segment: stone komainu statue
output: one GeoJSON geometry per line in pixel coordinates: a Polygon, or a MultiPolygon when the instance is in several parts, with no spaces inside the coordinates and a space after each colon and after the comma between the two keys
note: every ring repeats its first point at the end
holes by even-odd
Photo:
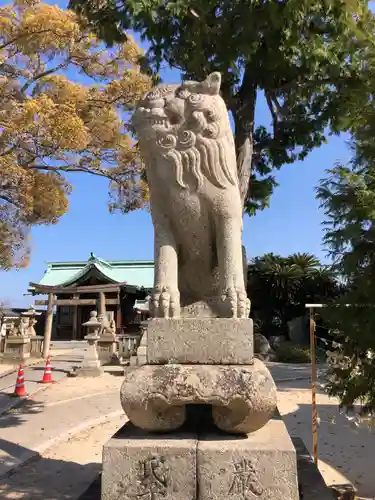
{"type": "Polygon", "coordinates": [[[219,94],[221,77],[214,72],[203,82],[185,82],[179,85],[160,85],[146,95],[134,113],[134,123],[138,133],[141,151],[146,163],[155,236],[155,284],[150,303],[153,319],[146,325],[141,348],[146,347],[146,364],[125,375],[121,390],[121,401],[126,414],[133,424],[145,430],[167,432],[181,427],[190,412],[187,407],[196,405],[195,418],[200,421],[201,405],[210,406],[215,425],[225,432],[246,433],[258,430],[268,422],[276,407],[276,389],[270,373],[261,361],[253,359],[253,321],[248,317],[250,305],[245,291],[241,243],[242,227],[242,207],[238,183],[234,143],[226,106],[219,94]]]}
{"type": "Polygon", "coordinates": [[[148,92],[138,106],[133,119],[138,134],[141,152],[146,164],[147,177],[149,185],[152,217],[155,231],[155,283],[150,305],[152,317],[180,317],[181,305],[214,301],[220,304],[219,317],[248,317],[250,306],[245,289],[241,246],[242,224],[242,208],[238,183],[234,140],[225,103],[219,94],[221,81],[220,73],[212,73],[204,82],[187,81],[179,85],[160,85],[148,92]]]}

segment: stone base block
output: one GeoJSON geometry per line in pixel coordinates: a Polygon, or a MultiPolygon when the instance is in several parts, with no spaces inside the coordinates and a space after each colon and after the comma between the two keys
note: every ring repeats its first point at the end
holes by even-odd
{"type": "Polygon", "coordinates": [[[255,360],[253,365],[173,365],[145,365],[126,374],[121,389],[121,402],[127,416],[136,426],[148,431],[166,432],[177,429],[182,426],[186,419],[185,406],[190,405],[211,405],[214,422],[217,427],[227,432],[238,433],[246,433],[255,431],[267,423],[276,409],[277,397],[275,384],[267,367],[260,360],[255,360]]]}
{"type": "Polygon", "coordinates": [[[147,347],[148,337],[147,328],[146,328],[143,334],[141,339],[140,344],[137,350],[137,365],[140,366],[147,364],[147,347]]]}
{"type": "Polygon", "coordinates": [[[242,439],[212,432],[199,436],[197,451],[197,478],[199,486],[199,500],[299,500],[297,472],[296,452],[282,419],[275,418],[270,420],[264,427],[242,439]]]}
{"type": "Polygon", "coordinates": [[[197,438],[194,431],[179,433],[172,435],[149,435],[138,429],[129,422],[103,447],[102,495],[101,500],[132,500],[137,499],[152,500],[162,498],[166,500],[192,500],[196,498],[196,448],[197,438]]]}
{"type": "Polygon", "coordinates": [[[296,453],[282,420],[272,419],[264,428],[248,436],[236,437],[213,431],[200,432],[199,427],[170,435],[154,435],[138,430],[128,423],[103,447],[102,491],[101,500],[132,500],[136,499],[157,500],[161,499],[170,500],[299,500],[297,474],[296,453]]]}
{"type": "Polygon", "coordinates": [[[137,366],[137,357],[136,355],[132,355],[130,358],[130,363],[129,361],[130,366],[137,366]]]}
{"type": "Polygon", "coordinates": [[[217,318],[193,318],[171,319],[154,318],[147,323],[147,363],[152,364],[177,363],[186,364],[219,364],[232,365],[241,364],[248,365],[252,363],[254,353],[253,348],[253,321],[249,319],[217,318]]]}
{"type": "Polygon", "coordinates": [[[34,335],[36,336],[30,337],[30,355],[33,357],[38,357],[36,358],[42,357],[43,347],[44,337],[42,336],[38,336],[34,335]]]}
{"type": "Polygon", "coordinates": [[[3,360],[16,361],[23,361],[30,358],[30,337],[26,336],[8,336],[5,340],[5,344],[3,356],[3,360]]]}
{"type": "Polygon", "coordinates": [[[103,364],[110,363],[113,359],[117,357],[117,342],[115,337],[111,335],[102,335],[97,341],[97,347],[98,357],[102,365],[103,364]]]}

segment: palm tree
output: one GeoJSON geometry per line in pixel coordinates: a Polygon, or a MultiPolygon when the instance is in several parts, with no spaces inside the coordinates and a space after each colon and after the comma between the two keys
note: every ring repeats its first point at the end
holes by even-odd
{"type": "Polygon", "coordinates": [[[287,335],[288,330],[287,324],[291,319],[305,314],[305,303],[325,301],[336,294],[337,286],[334,277],[328,268],[324,268],[315,256],[307,253],[297,253],[284,257],[270,253],[253,259],[248,266],[248,294],[252,302],[252,314],[255,319],[259,320],[263,327],[263,334],[267,336],[274,335],[287,335]]]}

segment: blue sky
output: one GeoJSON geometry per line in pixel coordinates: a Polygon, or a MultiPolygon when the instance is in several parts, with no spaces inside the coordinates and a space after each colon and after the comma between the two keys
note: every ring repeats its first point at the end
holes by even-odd
{"type": "MultiPolygon", "coordinates": [[[[108,196],[108,184],[104,179],[82,174],[74,174],[69,176],[74,188],[70,200],[70,210],[56,225],[47,227],[38,227],[32,230],[32,250],[30,266],[26,269],[0,272],[0,301],[4,301],[13,306],[28,306],[32,301],[32,297],[23,296],[30,281],[38,281],[46,270],[46,261],[86,260],[91,252],[105,259],[153,259],[153,229],[149,214],[143,211],[139,211],[125,215],[109,213],[107,208],[108,196]]],[[[319,209],[314,190],[321,178],[325,176],[325,170],[333,166],[336,161],[347,161],[350,157],[345,143],[346,137],[331,137],[326,145],[312,152],[305,161],[283,167],[276,175],[279,186],[275,191],[269,208],[251,218],[245,216],[243,240],[249,257],[269,252],[285,255],[295,252],[307,252],[312,253],[323,259],[324,253],[322,246],[322,226],[323,214],[319,209]]],[[[165,70],[161,73],[164,81],[180,81],[179,75],[177,71],[165,70]]],[[[268,115],[261,105],[257,111],[257,121],[268,123],[268,115]]],[[[55,2],[49,1],[65,8],[67,1],[55,2]]],[[[0,6],[7,5],[8,1],[0,0],[0,6]]]]}

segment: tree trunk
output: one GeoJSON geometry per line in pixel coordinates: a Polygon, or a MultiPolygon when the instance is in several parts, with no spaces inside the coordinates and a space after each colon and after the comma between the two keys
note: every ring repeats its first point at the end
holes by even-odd
{"type": "Polygon", "coordinates": [[[256,100],[256,85],[251,78],[250,69],[246,68],[243,80],[241,87],[236,96],[235,102],[235,106],[231,109],[234,121],[235,129],[235,143],[237,159],[237,167],[242,205],[244,206],[249,195],[249,188],[254,145],[254,128],[256,100]]]}
{"type": "MultiPolygon", "coordinates": [[[[235,142],[237,161],[237,168],[241,200],[243,209],[249,196],[251,172],[253,153],[253,142],[257,85],[252,79],[252,72],[248,66],[246,69],[241,87],[235,99],[235,106],[231,109],[234,121],[235,129],[235,142]]],[[[242,255],[245,288],[247,284],[247,263],[246,248],[242,244],[242,255]]]]}
{"type": "Polygon", "coordinates": [[[248,130],[241,130],[237,132],[238,129],[245,128],[240,125],[236,124],[236,136],[235,138],[237,158],[237,167],[241,200],[243,208],[249,195],[251,172],[251,166],[253,154],[253,134],[248,132],[248,130]]]}

